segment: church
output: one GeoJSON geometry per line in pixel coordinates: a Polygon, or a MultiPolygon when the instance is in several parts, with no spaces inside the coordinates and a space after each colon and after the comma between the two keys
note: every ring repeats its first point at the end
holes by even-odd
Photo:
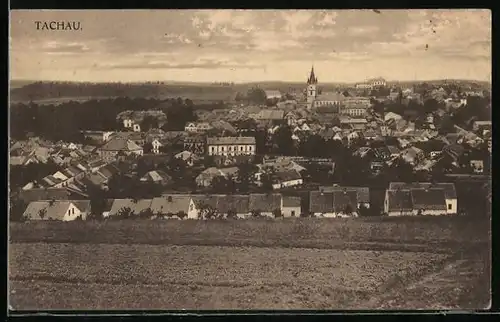
{"type": "Polygon", "coordinates": [[[322,106],[338,107],[340,112],[340,108],[345,98],[341,93],[333,92],[323,92],[319,95],[317,86],[318,84],[318,80],[314,72],[314,67],[312,67],[309,77],[307,81],[306,98],[307,105],[308,109],[315,108],[322,106]]]}
{"type": "Polygon", "coordinates": [[[357,117],[364,116],[368,107],[370,106],[370,99],[366,97],[347,97],[338,92],[326,92],[318,93],[318,80],[314,72],[314,66],[311,69],[310,75],[307,81],[306,96],[307,109],[315,109],[319,107],[329,107],[333,109],[335,113],[337,113],[357,117]]]}

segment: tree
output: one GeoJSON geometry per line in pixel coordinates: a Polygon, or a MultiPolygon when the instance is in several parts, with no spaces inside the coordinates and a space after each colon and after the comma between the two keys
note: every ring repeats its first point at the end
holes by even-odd
{"type": "Polygon", "coordinates": [[[131,218],[133,213],[131,208],[129,207],[124,207],[120,209],[115,217],[117,218],[115,219],[127,219],[131,218]]]}
{"type": "Polygon", "coordinates": [[[178,218],[182,220],[185,219],[188,215],[183,211],[179,211],[181,212],[177,213],[177,216],[180,217],[178,218]]]}
{"type": "Polygon", "coordinates": [[[217,209],[207,204],[202,204],[200,207],[199,212],[201,216],[201,218],[206,219],[215,219],[217,216],[217,209]]]}
{"type": "Polygon", "coordinates": [[[283,215],[280,209],[274,209],[273,212],[274,217],[277,218],[283,217],[283,215]]]}
{"type": "Polygon", "coordinates": [[[362,203],[359,207],[358,212],[361,217],[371,216],[370,215],[370,209],[368,208],[363,204],[362,203]]]}
{"type": "Polygon", "coordinates": [[[39,217],[43,220],[45,217],[47,213],[47,212],[46,208],[42,208],[44,209],[40,209],[38,213],[39,217]]]}
{"type": "Polygon", "coordinates": [[[274,144],[277,148],[277,152],[282,155],[286,155],[288,156],[295,155],[295,146],[292,137],[293,133],[291,128],[287,124],[278,128],[273,137],[274,144]]]}
{"type": "Polygon", "coordinates": [[[10,206],[9,218],[11,221],[22,222],[29,218],[27,218],[23,216],[24,212],[27,208],[28,204],[21,199],[20,199],[14,198],[16,199],[11,199],[10,206]]]}
{"type": "Polygon", "coordinates": [[[264,90],[260,88],[256,87],[249,89],[246,96],[248,101],[255,104],[262,105],[266,103],[267,97],[264,90]]]}
{"type": "Polygon", "coordinates": [[[143,147],[143,152],[146,154],[151,153],[153,149],[152,143],[150,142],[146,142],[143,147]]]}
{"type": "Polygon", "coordinates": [[[353,212],[354,211],[352,206],[350,205],[352,204],[346,204],[343,211],[345,215],[351,216],[353,212]]]}
{"type": "Polygon", "coordinates": [[[151,209],[150,208],[146,208],[148,209],[145,209],[139,213],[139,218],[142,219],[151,219],[154,215],[151,209]]]}
{"type": "Polygon", "coordinates": [[[263,216],[261,214],[261,210],[257,209],[258,210],[252,210],[251,213],[252,217],[256,217],[255,218],[263,216]]]}
{"type": "Polygon", "coordinates": [[[151,115],[146,115],[140,124],[141,130],[144,132],[146,132],[150,130],[155,128],[159,128],[158,119],[151,115]]]}
{"type": "Polygon", "coordinates": [[[244,163],[239,166],[238,175],[237,173],[238,190],[245,193],[249,191],[250,187],[253,183],[254,181],[254,177],[257,170],[256,166],[250,163],[244,163]]]}
{"type": "Polygon", "coordinates": [[[227,214],[227,218],[230,219],[236,219],[237,217],[237,213],[235,209],[231,209],[229,210],[228,210],[227,214]]]}

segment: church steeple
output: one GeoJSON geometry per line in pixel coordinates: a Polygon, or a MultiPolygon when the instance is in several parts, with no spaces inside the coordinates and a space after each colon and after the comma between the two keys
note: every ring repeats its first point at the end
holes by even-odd
{"type": "Polygon", "coordinates": [[[312,84],[316,85],[317,83],[318,82],[316,76],[315,78],[314,70],[314,66],[312,66],[311,72],[309,77],[307,81],[307,84],[312,84]]]}

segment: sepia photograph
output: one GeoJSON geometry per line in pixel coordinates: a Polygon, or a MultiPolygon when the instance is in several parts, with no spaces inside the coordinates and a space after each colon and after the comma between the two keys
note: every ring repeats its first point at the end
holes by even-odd
{"type": "Polygon", "coordinates": [[[8,305],[10,312],[66,310],[478,310],[491,307],[491,206],[492,100],[491,11],[480,9],[324,10],[10,10],[9,27],[8,305]]]}

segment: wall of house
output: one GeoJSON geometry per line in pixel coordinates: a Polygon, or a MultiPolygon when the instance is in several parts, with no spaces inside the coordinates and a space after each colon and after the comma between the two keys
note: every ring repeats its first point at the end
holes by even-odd
{"type": "Polygon", "coordinates": [[[284,217],[300,217],[301,209],[301,207],[299,206],[297,207],[282,207],[282,213],[284,217]]]}
{"type": "Polygon", "coordinates": [[[75,205],[71,204],[70,205],[63,218],[63,221],[70,221],[74,220],[81,215],[81,212],[75,205]]]}
{"type": "Polygon", "coordinates": [[[449,214],[457,214],[458,210],[457,205],[457,199],[446,199],[447,210],[446,213],[449,214]]]}
{"type": "Polygon", "coordinates": [[[187,217],[189,219],[198,219],[199,217],[199,212],[193,200],[190,200],[188,212],[187,217]]]}
{"type": "MultiPolygon", "coordinates": [[[[435,216],[444,215],[448,212],[445,210],[434,210],[422,209],[422,211],[421,215],[433,215],[435,216]]],[[[413,215],[418,215],[418,209],[414,209],[412,212],[413,215]]]]}
{"type": "Polygon", "coordinates": [[[243,154],[248,155],[255,155],[256,151],[255,152],[256,148],[255,145],[249,145],[209,145],[208,148],[208,154],[211,155],[239,155],[243,154]]]}
{"type": "Polygon", "coordinates": [[[325,218],[335,218],[336,216],[336,214],[332,212],[330,213],[314,213],[314,217],[325,218]]]}
{"type": "Polygon", "coordinates": [[[387,216],[406,216],[413,215],[415,214],[411,211],[402,211],[404,212],[398,211],[394,211],[388,212],[390,211],[383,211],[389,215],[387,216]]]}

